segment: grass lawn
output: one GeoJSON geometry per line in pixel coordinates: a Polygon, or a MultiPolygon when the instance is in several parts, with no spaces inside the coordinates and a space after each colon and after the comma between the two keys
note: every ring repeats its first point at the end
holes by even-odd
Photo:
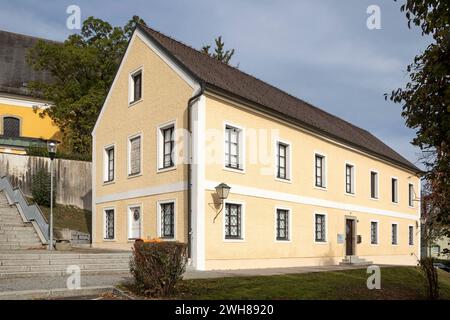
{"type": "MultiPolygon", "coordinates": [[[[67,228],[78,231],[86,233],[90,233],[91,227],[91,211],[78,208],[73,206],[69,206],[57,204],[53,209],[54,221],[55,228],[67,228]]],[[[40,206],[41,209],[45,217],[49,220],[50,212],[50,208],[40,206]]]]}
{"type": "MultiPolygon", "coordinates": [[[[386,267],[381,269],[381,290],[367,290],[366,282],[369,275],[364,269],[289,275],[249,277],[237,277],[210,279],[184,280],[178,285],[175,299],[328,299],[336,300],[349,299],[426,299],[425,281],[417,267],[386,267]]],[[[439,270],[441,299],[450,299],[450,274],[439,270]]]]}

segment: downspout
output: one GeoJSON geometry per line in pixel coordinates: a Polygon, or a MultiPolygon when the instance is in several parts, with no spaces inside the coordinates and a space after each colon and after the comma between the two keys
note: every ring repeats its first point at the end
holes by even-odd
{"type": "Polygon", "coordinates": [[[192,113],[191,108],[194,102],[200,97],[204,94],[204,84],[200,82],[200,91],[188,100],[188,122],[187,127],[188,125],[189,139],[189,153],[188,170],[187,188],[188,194],[187,198],[188,204],[187,202],[188,210],[188,258],[192,259],[192,225],[191,221],[192,215],[192,203],[191,199],[192,191],[192,176],[191,172],[192,168],[193,153],[192,132],[191,121],[192,117],[191,113],[192,113]]]}

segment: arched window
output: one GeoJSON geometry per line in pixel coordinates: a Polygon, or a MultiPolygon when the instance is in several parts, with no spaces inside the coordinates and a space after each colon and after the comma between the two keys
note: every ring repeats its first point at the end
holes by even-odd
{"type": "Polygon", "coordinates": [[[3,120],[3,136],[8,137],[19,137],[20,135],[20,119],[13,117],[4,117],[3,120]]]}

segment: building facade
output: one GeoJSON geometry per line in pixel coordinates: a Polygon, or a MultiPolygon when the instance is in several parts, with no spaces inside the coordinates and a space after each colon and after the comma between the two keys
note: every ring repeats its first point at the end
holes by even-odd
{"type": "Polygon", "coordinates": [[[238,70],[215,60],[150,28],[139,26],[134,33],[93,132],[93,247],[130,249],[135,239],[161,238],[170,241],[188,242],[192,265],[198,270],[304,266],[334,264],[358,258],[377,263],[415,265],[420,254],[420,182],[418,169],[371,134],[277,89],[238,70]],[[219,199],[216,187],[223,182],[231,188],[227,199],[219,199]]]}
{"type": "Polygon", "coordinates": [[[32,146],[45,147],[45,141],[49,139],[60,140],[60,133],[58,128],[49,117],[40,117],[39,112],[35,112],[34,109],[42,109],[48,107],[48,102],[44,101],[32,96],[26,86],[32,81],[50,81],[50,76],[46,72],[36,71],[27,63],[26,57],[28,50],[34,46],[39,39],[32,37],[4,31],[0,31],[0,152],[8,153],[25,154],[27,149],[32,146]]]}

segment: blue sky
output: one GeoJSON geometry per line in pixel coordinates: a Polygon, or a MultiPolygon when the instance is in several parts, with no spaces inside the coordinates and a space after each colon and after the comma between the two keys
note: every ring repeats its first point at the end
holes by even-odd
{"type": "Polygon", "coordinates": [[[406,19],[400,11],[402,1],[384,0],[308,0],[287,1],[251,0],[201,0],[93,1],[14,1],[0,0],[0,29],[62,41],[73,31],[66,28],[66,8],[73,3],[81,8],[82,20],[92,15],[103,19],[114,25],[123,25],[134,14],[141,16],[149,26],[197,48],[213,41],[214,37],[222,35],[227,46],[237,49],[231,63],[243,70],[290,93],[373,133],[412,162],[418,164],[419,150],[410,144],[415,132],[406,127],[401,116],[401,106],[384,100],[384,93],[401,86],[408,80],[406,68],[416,54],[425,49],[428,40],[422,37],[418,29],[408,29],[406,19]],[[381,9],[381,30],[370,30],[365,26],[368,16],[366,12],[368,5],[378,5],[381,9]]]}

